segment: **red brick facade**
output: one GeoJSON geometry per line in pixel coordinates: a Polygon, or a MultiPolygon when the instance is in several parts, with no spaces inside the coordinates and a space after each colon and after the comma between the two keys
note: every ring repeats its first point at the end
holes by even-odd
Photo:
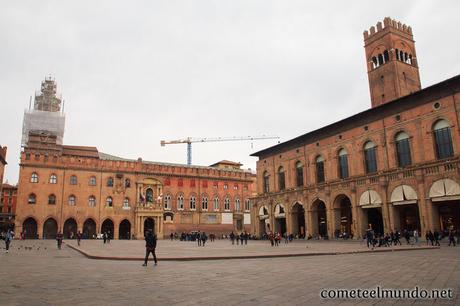
{"type": "Polygon", "coordinates": [[[191,166],[123,159],[98,152],[94,147],[61,146],[56,144],[56,136],[30,133],[28,145],[21,154],[16,225],[16,232],[25,232],[26,237],[53,238],[57,230],[63,231],[66,237],[79,230],[87,237],[109,230],[115,238],[143,237],[144,227],[152,227],[160,237],[166,236],[173,232],[200,230],[209,233],[219,234],[250,229],[249,221],[250,211],[246,204],[253,192],[253,182],[256,176],[248,171],[237,169],[223,169],[212,167],[191,166]]]}
{"type": "Polygon", "coordinates": [[[420,84],[411,29],[385,18],[385,29],[379,22],[377,32],[372,27],[370,35],[365,31],[366,57],[368,62],[371,99],[373,108],[325,127],[253,154],[259,157],[257,164],[257,196],[254,200],[253,213],[253,231],[258,234],[271,230],[309,236],[335,236],[340,233],[360,237],[369,226],[381,234],[393,230],[441,230],[460,227],[460,177],[459,173],[460,139],[458,110],[460,106],[460,75],[420,91],[415,91],[420,84]],[[411,54],[411,63],[395,63],[394,48],[402,41],[411,54]],[[384,47],[379,51],[390,50],[389,59],[374,69],[372,60],[379,45],[384,47]],[[409,81],[400,78],[404,70],[409,81]]]}
{"type": "Polygon", "coordinates": [[[17,194],[17,186],[13,186],[9,184],[4,183],[1,193],[0,202],[0,223],[4,228],[11,224],[14,224],[14,220],[16,212],[17,194]]]}

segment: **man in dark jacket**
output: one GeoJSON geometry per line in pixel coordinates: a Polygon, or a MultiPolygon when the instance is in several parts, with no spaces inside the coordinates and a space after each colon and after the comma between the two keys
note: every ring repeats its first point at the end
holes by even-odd
{"type": "Polygon", "coordinates": [[[143,266],[147,266],[148,256],[149,258],[150,253],[152,253],[154,261],[154,262],[155,267],[157,264],[157,260],[155,252],[156,247],[157,243],[157,239],[156,235],[153,234],[152,231],[147,231],[145,238],[146,244],[146,253],[144,262],[143,266]]]}

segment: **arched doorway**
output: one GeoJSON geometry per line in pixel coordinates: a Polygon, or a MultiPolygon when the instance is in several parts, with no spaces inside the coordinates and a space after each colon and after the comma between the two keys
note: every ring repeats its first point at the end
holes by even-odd
{"type": "Polygon", "coordinates": [[[373,230],[376,235],[380,235],[384,234],[383,217],[382,218],[381,208],[368,208],[367,211],[367,215],[368,223],[369,227],[373,230]]]}
{"type": "Polygon", "coordinates": [[[94,220],[90,218],[86,220],[83,225],[83,231],[82,235],[84,239],[95,239],[96,237],[96,224],[94,220]]]}
{"type": "Polygon", "coordinates": [[[147,230],[148,231],[152,231],[152,233],[155,233],[155,226],[154,219],[152,218],[146,218],[144,222],[144,236],[147,230]]]}
{"type": "Polygon", "coordinates": [[[259,232],[259,236],[260,238],[264,238],[264,237],[270,229],[269,220],[269,212],[268,208],[264,205],[259,208],[258,219],[259,217],[259,229],[258,227],[259,232]]]}
{"type": "Polygon", "coordinates": [[[287,229],[286,226],[286,215],[285,208],[283,204],[277,204],[275,207],[274,216],[275,220],[274,225],[274,232],[283,235],[285,234],[287,229]]]}
{"type": "Polygon", "coordinates": [[[348,238],[352,238],[354,234],[353,232],[352,208],[350,199],[345,195],[339,195],[336,199],[334,205],[335,230],[334,234],[335,238],[342,238],[346,239],[348,238]]]}
{"type": "Polygon", "coordinates": [[[120,223],[119,228],[119,239],[130,239],[131,231],[131,226],[130,222],[126,219],[125,219],[120,223]]]}
{"type": "Polygon", "coordinates": [[[432,212],[434,216],[434,229],[443,231],[458,230],[460,229],[460,185],[455,181],[451,179],[442,179],[434,182],[429,192],[429,196],[433,204],[432,212]]]}
{"type": "Polygon", "coordinates": [[[25,238],[28,239],[36,239],[38,238],[37,231],[37,223],[34,218],[30,217],[23,222],[23,233],[25,238]]]}
{"type": "Polygon", "coordinates": [[[102,224],[101,229],[101,233],[102,233],[106,232],[109,238],[112,239],[113,239],[114,229],[114,225],[112,220],[110,219],[106,219],[102,224]]]}
{"type": "Polygon", "coordinates": [[[391,195],[390,200],[392,204],[389,208],[393,210],[394,219],[394,223],[395,229],[400,230],[407,230],[412,231],[416,229],[419,231],[421,230],[421,224],[419,215],[418,200],[418,196],[415,190],[411,186],[407,185],[401,185],[396,187],[395,187],[391,195]]]}
{"type": "Polygon", "coordinates": [[[57,234],[58,226],[56,220],[52,218],[48,218],[45,222],[43,226],[43,239],[55,239],[57,234]]]}
{"type": "Polygon", "coordinates": [[[65,221],[63,231],[63,235],[65,239],[72,239],[76,237],[77,229],[77,223],[75,219],[71,218],[70,218],[65,221]]]}
{"type": "Polygon", "coordinates": [[[313,203],[312,208],[312,213],[313,229],[314,233],[320,237],[318,238],[323,238],[327,239],[328,237],[327,220],[326,207],[325,203],[322,200],[318,199],[313,203]]]}
{"type": "Polygon", "coordinates": [[[300,238],[305,238],[305,212],[304,208],[301,204],[297,202],[292,208],[291,213],[291,223],[292,225],[291,232],[294,236],[298,236],[300,238]]]}

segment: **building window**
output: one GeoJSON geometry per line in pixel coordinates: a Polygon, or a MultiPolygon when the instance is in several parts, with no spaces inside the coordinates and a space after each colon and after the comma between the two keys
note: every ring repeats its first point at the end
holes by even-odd
{"type": "Polygon", "coordinates": [[[229,189],[228,188],[228,184],[226,183],[224,183],[223,188],[225,190],[229,189]]]}
{"type": "Polygon", "coordinates": [[[238,199],[235,199],[235,211],[239,211],[237,212],[241,211],[240,203],[240,199],[236,198],[238,199]]]}
{"type": "Polygon", "coordinates": [[[113,207],[113,201],[112,197],[108,196],[110,197],[107,197],[106,202],[106,206],[109,207],[113,207]]]}
{"type": "Polygon", "coordinates": [[[34,172],[35,173],[32,173],[30,180],[31,183],[38,183],[39,179],[39,178],[38,174],[34,172]]]}
{"type": "Polygon", "coordinates": [[[233,188],[234,190],[238,190],[238,184],[234,184],[233,188]]]}
{"type": "Polygon", "coordinates": [[[126,178],[128,179],[125,179],[125,188],[130,188],[131,187],[131,183],[130,179],[126,178]]]}
{"type": "Polygon", "coordinates": [[[95,207],[96,205],[96,198],[94,196],[90,196],[88,199],[88,206],[91,207],[95,207]]]}
{"type": "Polygon", "coordinates": [[[213,187],[214,189],[218,189],[218,182],[213,182],[213,187]]]}
{"type": "Polygon", "coordinates": [[[70,177],[70,184],[73,185],[77,185],[77,176],[73,175],[70,177]]]}
{"type": "Polygon", "coordinates": [[[107,180],[107,186],[109,187],[113,187],[114,182],[112,177],[109,177],[107,180]]]}
{"type": "Polygon", "coordinates": [[[304,185],[303,172],[303,166],[301,162],[299,161],[298,161],[295,166],[296,166],[296,186],[298,187],[302,187],[304,185]]]}
{"type": "Polygon", "coordinates": [[[165,196],[164,199],[164,209],[166,210],[170,210],[171,208],[171,197],[169,194],[165,196]]]}
{"type": "Polygon", "coordinates": [[[245,201],[245,211],[248,212],[249,212],[251,208],[250,201],[251,200],[247,199],[245,201]]]}
{"type": "Polygon", "coordinates": [[[55,205],[56,203],[56,196],[54,194],[50,194],[52,195],[49,195],[48,200],[48,204],[51,205],[55,205]]]}
{"type": "Polygon", "coordinates": [[[265,171],[263,175],[263,191],[264,193],[268,193],[269,191],[269,175],[267,171],[265,171]]]}
{"type": "Polygon", "coordinates": [[[184,199],[182,195],[179,195],[177,198],[177,209],[179,210],[183,210],[184,208],[184,199]]]}
{"type": "Polygon", "coordinates": [[[33,194],[29,194],[28,199],[28,204],[36,204],[36,195],[32,193],[33,194]]]}
{"type": "Polygon", "coordinates": [[[285,188],[285,172],[283,167],[279,167],[278,172],[278,186],[280,191],[284,190],[285,188]]]}
{"type": "Polygon", "coordinates": [[[208,199],[205,195],[202,199],[202,210],[203,210],[207,211],[208,209],[208,199]]]}
{"type": "Polygon", "coordinates": [[[406,133],[402,132],[401,132],[396,135],[396,136],[395,140],[397,157],[399,167],[405,167],[411,165],[411,154],[409,141],[409,137],[406,133]]]}
{"type": "Polygon", "coordinates": [[[196,200],[195,196],[191,196],[190,199],[190,210],[196,210],[196,200]]]}
{"type": "Polygon", "coordinates": [[[96,182],[96,178],[95,176],[91,176],[89,180],[89,185],[92,186],[96,186],[97,180],[96,182]]]}
{"type": "Polygon", "coordinates": [[[322,156],[318,156],[316,159],[316,175],[317,183],[322,183],[325,181],[324,164],[324,159],[322,156]]]}
{"type": "Polygon", "coordinates": [[[216,196],[213,200],[213,207],[214,211],[219,211],[219,198],[216,196]]]}
{"type": "Polygon", "coordinates": [[[226,211],[230,211],[230,200],[227,196],[227,198],[225,198],[224,203],[224,210],[226,211]]]}
{"type": "Polygon", "coordinates": [[[69,206],[75,206],[76,204],[76,197],[74,195],[70,195],[68,199],[68,202],[69,206]]]}
{"type": "Polygon", "coordinates": [[[377,170],[376,152],[376,148],[375,144],[371,141],[369,141],[365,143],[364,148],[364,153],[365,163],[366,173],[370,174],[371,173],[375,173],[377,170]]]}
{"type": "Polygon", "coordinates": [[[339,175],[340,180],[341,179],[344,179],[349,177],[348,166],[348,155],[346,150],[345,149],[341,149],[338,154],[339,175]]]}
{"type": "Polygon", "coordinates": [[[451,157],[454,155],[451,134],[450,126],[446,120],[440,120],[435,123],[433,132],[436,149],[437,158],[442,159],[451,157]]]}
{"type": "Polygon", "coordinates": [[[51,174],[49,181],[50,184],[57,184],[57,176],[55,174],[51,174]]]}
{"type": "Polygon", "coordinates": [[[126,209],[128,209],[130,207],[129,198],[125,197],[127,198],[124,198],[123,204],[123,208],[126,209]]]}

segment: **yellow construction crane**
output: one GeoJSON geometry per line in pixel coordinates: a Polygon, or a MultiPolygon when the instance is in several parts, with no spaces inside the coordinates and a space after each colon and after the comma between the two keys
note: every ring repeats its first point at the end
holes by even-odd
{"type": "Polygon", "coordinates": [[[236,141],[244,141],[248,140],[253,141],[253,140],[274,139],[278,139],[281,137],[275,136],[270,136],[263,135],[259,136],[254,136],[232,137],[228,137],[206,138],[196,138],[188,137],[184,139],[167,141],[162,139],[161,146],[172,144],[180,144],[187,143],[187,165],[191,165],[192,161],[192,143],[201,142],[213,142],[236,141]]]}

